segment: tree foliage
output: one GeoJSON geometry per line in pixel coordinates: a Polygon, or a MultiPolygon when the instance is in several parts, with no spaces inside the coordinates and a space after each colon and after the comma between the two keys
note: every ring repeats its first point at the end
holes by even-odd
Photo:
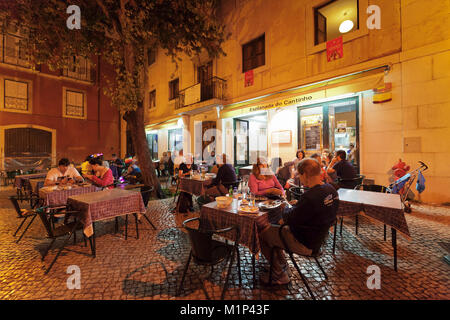
{"type": "Polygon", "coordinates": [[[13,22],[25,27],[28,33],[31,64],[46,64],[52,69],[60,69],[68,67],[74,55],[89,57],[96,55],[114,67],[115,75],[114,81],[108,81],[104,91],[111,99],[112,104],[122,112],[132,134],[132,138],[146,184],[157,186],[158,193],[162,194],[146,142],[144,120],[144,99],[150,77],[159,75],[148,74],[147,62],[149,50],[160,48],[175,61],[183,54],[194,56],[204,50],[213,58],[224,53],[221,47],[227,37],[225,29],[216,13],[220,0],[73,0],[69,1],[53,0],[0,0],[0,11],[6,13],[5,21],[7,25],[13,22]],[[81,29],[68,29],[66,22],[70,15],[66,11],[69,5],[77,5],[81,10],[81,29]]]}
{"type": "Polygon", "coordinates": [[[86,56],[99,55],[106,61],[113,66],[116,73],[115,81],[111,83],[107,91],[114,105],[123,111],[136,110],[143,99],[148,79],[146,64],[149,49],[160,48],[175,59],[182,53],[192,56],[205,49],[212,58],[223,53],[221,46],[226,37],[224,28],[218,21],[216,14],[218,0],[176,0],[172,1],[156,0],[73,0],[69,1],[53,0],[2,0],[1,9],[8,13],[9,21],[16,21],[28,28],[31,59],[35,64],[47,64],[53,69],[60,69],[66,67],[70,58],[76,55],[86,56]],[[81,10],[81,29],[70,30],[65,24],[69,15],[65,12],[69,5],[78,5],[81,10]]]}

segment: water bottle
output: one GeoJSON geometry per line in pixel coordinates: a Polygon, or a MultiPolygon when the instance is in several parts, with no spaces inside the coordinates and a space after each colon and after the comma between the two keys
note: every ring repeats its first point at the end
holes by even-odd
{"type": "Polygon", "coordinates": [[[229,196],[232,197],[233,197],[233,190],[231,186],[230,185],[229,192],[229,196]]]}

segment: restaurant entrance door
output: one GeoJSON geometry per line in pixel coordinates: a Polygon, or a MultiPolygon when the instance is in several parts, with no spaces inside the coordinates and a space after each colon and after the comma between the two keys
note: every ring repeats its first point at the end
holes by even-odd
{"type": "Polygon", "coordinates": [[[298,144],[299,149],[303,149],[308,156],[314,153],[321,153],[327,150],[333,152],[339,150],[346,150],[349,159],[359,171],[359,97],[355,96],[350,98],[336,100],[298,107],[298,126],[299,130],[298,135],[299,139],[298,144]],[[354,151],[350,153],[353,144],[354,151]]]}

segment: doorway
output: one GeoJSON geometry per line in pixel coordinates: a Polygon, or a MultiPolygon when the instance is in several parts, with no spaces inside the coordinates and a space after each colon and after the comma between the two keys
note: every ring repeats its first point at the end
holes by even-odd
{"type": "Polygon", "coordinates": [[[21,128],[10,128],[4,130],[4,166],[5,170],[16,170],[20,169],[24,170],[35,169],[44,169],[52,165],[52,132],[40,129],[23,127],[21,128]]]}
{"type": "Polygon", "coordinates": [[[267,136],[267,114],[265,111],[264,113],[254,114],[233,119],[234,123],[234,157],[235,161],[234,162],[235,166],[245,166],[256,163],[258,157],[263,157],[267,158],[268,153],[267,136]]]}
{"type": "Polygon", "coordinates": [[[303,149],[308,156],[317,153],[321,154],[324,150],[328,150],[332,152],[339,150],[344,150],[348,153],[351,143],[356,150],[354,159],[352,161],[359,174],[359,97],[354,97],[299,107],[298,110],[298,138],[299,136],[298,145],[299,149],[303,149]]]}

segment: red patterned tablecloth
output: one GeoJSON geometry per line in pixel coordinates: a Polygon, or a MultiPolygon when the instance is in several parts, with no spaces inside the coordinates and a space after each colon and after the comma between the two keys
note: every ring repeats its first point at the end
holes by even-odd
{"type": "Polygon", "coordinates": [[[72,196],[68,197],[67,205],[73,210],[80,211],[80,218],[84,228],[84,234],[89,237],[93,234],[92,222],[133,213],[141,214],[145,214],[146,209],[143,202],[140,192],[128,190],[119,189],[115,189],[105,190],[97,192],[72,196]]]}
{"type": "MultiPolygon", "coordinates": [[[[236,225],[240,228],[240,235],[239,244],[243,245],[249,249],[254,256],[260,252],[259,231],[260,230],[259,226],[264,226],[268,224],[268,214],[264,212],[260,212],[252,214],[244,214],[238,213],[237,209],[233,209],[233,205],[227,208],[217,208],[217,202],[213,202],[203,205],[200,214],[200,223],[202,228],[215,230],[230,227],[236,225]]],[[[223,234],[223,236],[231,240],[235,241],[235,231],[228,232],[230,233],[223,234]]],[[[238,207],[237,203],[234,208],[238,207]]]]}
{"type": "Polygon", "coordinates": [[[368,191],[347,189],[339,189],[338,192],[340,201],[339,204],[338,215],[344,216],[361,214],[381,222],[397,230],[409,238],[410,235],[401,202],[400,195],[396,194],[381,193],[368,191]]]}
{"type": "Polygon", "coordinates": [[[86,187],[80,186],[74,186],[70,189],[66,189],[66,190],[59,188],[54,189],[46,187],[39,189],[39,196],[44,202],[44,206],[55,207],[65,206],[67,203],[68,197],[76,195],[91,193],[100,190],[97,186],[90,185],[86,187]]]}
{"type": "Polygon", "coordinates": [[[184,192],[198,196],[204,195],[206,191],[208,185],[211,183],[212,179],[201,179],[185,178],[181,178],[180,181],[179,186],[179,190],[183,192],[184,192]]]}

